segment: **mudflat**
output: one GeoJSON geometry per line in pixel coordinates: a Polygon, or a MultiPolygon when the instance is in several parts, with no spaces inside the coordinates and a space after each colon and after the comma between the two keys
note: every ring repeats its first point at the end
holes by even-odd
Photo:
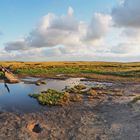
{"type": "Polygon", "coordinates": [[[3,112],[0,113],[0,140],[6,139],[7,140],[48,140],[46,139],[57,140],[61,139],[68,140],[119,140],[139,140],[140,136],[140,106],[139,101],[133,102],[134,98],[139,96],[140,92],[140,84],[132,82],[124,83],[116,82],[110,87],[102,90],[96,91],[99,92],[98,96],[90,99],[85,96],[83,100],[84,101],[72,103],[65,106],[61,106],[49,107],[49,109],[43,111],[32,113],[27,113],[3,112]]]}
{"type": "MultiPolygon", "coordinates": [[[[129,140],[139,140],[140,138],[140,88],[140,63],[117,63],[95,62],[82,62],[77,62],[0,62],[2,66],[6,67],[11,71],[21,80],[20,83],[11,85],[5,85],[6,88],[3,88],[4,74],[0,73],[1,80],[0,83],[1,88],[0,101],[0,140],[50,140],[129,140]],[[58,106],[60,105],[52,106],[47,105],[43,106],[38,104],[37,100],[29,97],[28,93],[42,93],[47,94],[45,90],[49,88],[59,90],[61,90],[69,85],[73,85],[82,84],[86,85],[91,84],[93,89],[90,94],[90,97],[85,91],[83,95],[78,91],[76,93],[74,89],[70,89],[74,98],[82,96],[82,100],[78,101],[74,100],[66,105],[58,106]],[[110,85],[104,88],[96,87],[96,84],[106,85],[110,85]],[[42,86],[40,79],[44,80],[47,79],[42,86]],[[78,77],[84,78],[82,80],[78,77]],[[70,78],[72,80],[66,80],[70,78]]],[[[53,97],[49,98],[53,100],[53,97]]]]}

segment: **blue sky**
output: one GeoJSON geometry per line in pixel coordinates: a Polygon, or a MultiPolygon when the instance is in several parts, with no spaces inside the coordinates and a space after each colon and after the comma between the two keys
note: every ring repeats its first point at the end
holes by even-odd
{"type": "Polygon", "coordinates": [[[69,6],[73,7],[74,10],[75,8],[75,16],[81,20],[90,20],[94,12],[104,12],[109,13],[112,7],[112,6],[116,4],[116,0],[104,0],[106,1],[100,0],[88,0],[88,3],[84,0],[60,0],[62,1],[54,0],[5,0],[1,0],[0,9],[0,28],[4,33],[6,35],[2,38],[6,41],[13,39],[14,39],[19,36],[23,35],[29,32],[36,24],[42,16],[43,16],[50,12],[55,13],[59,15],[66,13],[67,10],[69,6]]]}
{"type": "MultiPolygon", "coordinates": [[[[83,56],[77,58],[80,60],[86,60],[86,58],[90,58],[87,60],[103,60],[108,61],[112,58],[116,58],[118,55],[119,60],[115,59],[113,61],[120,61],[118,60],[127,61],[140,61],[131,54],[128,54],[127,51],[126,44],[129,43],[129,45],[135,45],[137,52],[139,43],[133,40],[131,43],[126,41],[129,38],[124,38],[125,42],[122,42],[122,38],[119,38],[121,33],[122,34],[131,29],[131,32],[135,33],[135,27],[128,27],[126,21],[131,19],[125,19],[127,20],[123,21],[122,17],[117,16],[122,14],[120,12],[126,13],[125,12],[129,13],[129,5],[131,0],[124,0],[124,4],[120,5],[121,0],[88,0],[88,2],[85,0],[62,0],[60,1],[52,0],[0,0],[0,32],[3,34],[0,34],[0,48],[3,54],[0,54],[0,58],[4,60],[11,59],[16,59],[16,56],[20,56],[20,54],[27,54],[28,51],[32,51],[32,48],[36,49],[36,53],[40,53],[40,57],[42,52],[46,52],[46,54],[43,53],[44,60],[54,60],[60,58],[60,60],[64,60],[58,56],[65,52],[66,58],[68,60],[73,60],[78,54],[70,52],[77,52],[81,53],[80,48],[86,50],[83,52],[88,52],[83,56]],[[59,33],[62,37],[63,35],[70,32],[68,28],[65,33],[62,27],[77,26],[78,23],[78,31],[74,31],[68,37],[70,41],[62,39],[54,43],[48,41],[52,40],[53,41],[59,39],[59,33]],[[36,33],[38,30],[42,29],[42,25],[46,24],[46,22],[49,22],[50,26],[43,37],[40,32],[36,33]],[[52,12],[55,17],[49,16],[50,19],[46,18],[43,21],[43,17],[48,15],[52,12]],[[47,41],[49,35],[54,36],[46,42],[41,38],[45,38],[47,41]],[[71,43],[75,41],[73,36],[80,42],[76,44],[71,43]],[[72,17],[68,14],[69,10],[72,11],[72,17]],[[38,40],[46,43],[43,44],[38,44],[38,40]],[[125,52],[125,58],[122,54],[121,50],[125,52]],[[100,58],[99,52],[104,54],[100,58]],[[52,53],[54,57],[52,57],[47,53],[52,53]],[[68,19],[71,25],[64,20],[68,19]],[[113,49],[118,46],[118,51],[113,49]],[[55,25],[55,35],[54,32],[54,28],[51,27],[55,25]],[[100,29],[97,33],[96,28],[100,29]],[[82,32],[83,36],[79,36],[82,32]],[[32,39],[36,39],[33,43],[32,39]],[[5,57],[5,55],[9,55],[9,57],[5,57]],[[87,53],[92,51],[94,53],[87,53]],[[74,57],[70,58],[72,54],[74,57]],[[108,47],[105,43],[109,44],[108,47]],[[123,10],[120,8],[123,7],[123,10]],[[56,24],[59,22],[59,25],[56,24]],[[30,38],[30,40],[26,38],[30,38]],[[81,42],[81,38],[83,39],[81,42]],[[125,44],[124,46],[121,44],[125,44]],[[57,37],[56,32],[58,35],[57,37]]],[[[134,14],[139,12],[136,6],[140,3],[136,0],[130,7],[136,9],[134,14]]],[[[42,60],[41,58],[37,57],[36,56],[36,60],[42,60]]],[[[30,58],[31,60],[35,58],[35,54],[34,56],[30,58]]],[[[47,25],[44,26],[47,27],[47,25]]]]}

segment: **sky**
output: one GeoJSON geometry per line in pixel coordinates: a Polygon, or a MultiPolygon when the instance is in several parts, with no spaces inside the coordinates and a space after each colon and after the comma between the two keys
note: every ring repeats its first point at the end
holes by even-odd
{"type": "Polygon", "coordinates": [[[71,0],[11,0],[0,0],[0,60],[11,61],[15,60],[18,61],[108,61],[129,62],[140,61],[140,0],[71,0]]]}

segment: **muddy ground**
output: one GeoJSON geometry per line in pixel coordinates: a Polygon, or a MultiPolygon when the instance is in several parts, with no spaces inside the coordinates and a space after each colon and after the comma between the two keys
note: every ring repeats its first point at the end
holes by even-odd
{"type": "Polygon", "coordinates": [[[140,106],[139,102],[138,102],[132,106],[129,106],[128,103],[133,99],[135,94],[140,94],[140,84],[136,83],[117,83],[111,88],[101,92],[105,92],[97,98],[90,99],[86,98],[81,102],[77,103],[72,103],[69,105],[61,107],[60,106],[56,107],[52,107],[47,111],[35,113],[22,114],[18,114],[7,112],[0,112],[0,140],[140,140],[140,106]]]}

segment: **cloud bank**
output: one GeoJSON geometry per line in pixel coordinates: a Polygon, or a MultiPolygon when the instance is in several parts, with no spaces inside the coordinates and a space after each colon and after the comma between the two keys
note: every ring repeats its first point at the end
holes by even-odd
{"type": "Polygon", "coordinates": [[[140,61],[139,57],[140,57],[140,22],[140,7],[139,9],[140,1],[138,0],[123,0],[123,2],[119,5],[116,7],[112,9],[112,18],[114,22],[114,26],[119,29],[120,29],[121,27],[122,31],[120,35],[120,38],[123,38],[123,41],[120,42],[117,47],[112,48],[112,51],[121,54],[126,55],[126,54],[131,57],[137,57],[137,61],[140,61]]]}
{"type": "Polygon", "coordinates": [[[69,46],[73,47],[74,46],[83,46],[87,45],[86,42],[93,42],[94,45],[94,41],[99,40],[107,33],[109,28],[110,16],[109,16],[102,14],[94,14],[89,24],[82,21],[78,21],[74,16],[74,10],[70,7],[69,7],[67,15],[63,16],[58,16],[52,13],[50,13],[43,17],[40,22],[35,29],[32,30],[26,37],[21,40],[18,40],[6,43],[5,48],[6,51],[13,51],[26,50],[34,48],[48,48],[55,47],[61,45],[65,46],[65,47],[69,46]]]}
{"type": "Polygon", "coordinates": [[[139,5],[140,7],[140,1],[138,0],[124,0],[120,5],[114,8],[113,8],[112,12],[112,16],[116,26],[125,27],[139,28],[140,26],[140,10],[139,5]]]}
{"type": "Polygon", "coordinates": [[[5,57],[5,53],[12,59],[20,58],[21,60],[25,58],[28,60],[78,60],[86,60],[123,61],[140,61],[140,8],[139,10],[140,0],[122,0],[116,7],[112,8],[112,12],[110,14],[100,13],[94,13],[90,21],[89,22],[81,21],[76,18],[74,14],[74,10],[70,6],[68,9],[67,14],[60,16],[53,13],[49,13],[40,20],[36,27],[31,30],[25,37],[21,39],[21,38],[14,41],[10,41],[5,44],[3,52],[0,53],[0,58],[5,57]],[[25,56],[24,58],[21,56],[25,56]]]}

